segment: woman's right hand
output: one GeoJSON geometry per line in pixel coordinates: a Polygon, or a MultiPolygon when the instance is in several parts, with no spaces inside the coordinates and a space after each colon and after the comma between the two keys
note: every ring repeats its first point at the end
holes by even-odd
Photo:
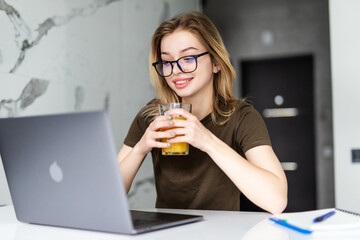
{"type": "Polygon", "coordinates": [[[169,139],[174,137],[174,134],[170,131],[171,132],[160,131],[163,130],[168,130],[168,129],[173,127],[173,124],[171,116],[166,115],[162,115],[155,118],[155,119],[148,127],[140,140],[134,147],[135,148],[144,155],[145,155],[150,152],[153,148],[165,148],[169,147],[169,143],[164,142],[159,141],[163,138],[165,138],[169,139]]]}

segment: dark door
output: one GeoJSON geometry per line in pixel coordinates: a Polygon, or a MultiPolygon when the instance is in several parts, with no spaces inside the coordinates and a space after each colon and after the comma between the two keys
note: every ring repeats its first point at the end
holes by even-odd
{"type": "MultiPolygon", "coordinates": [[[[316,208],[315,156],[314,113],[314,107],[313,55],[307,55],[303,56],[299,56],[260,60],[240,61],[242,88],[242,95],[257,109],[264,119],[268,129],[274,150],[282,164],[286,174],[288,182],[288,205],[285,211],[293,211],[310,210],[316,208]]],[[[242,207],[252,210],[256,210],[247,199],[242,198],[242,207]]]]}

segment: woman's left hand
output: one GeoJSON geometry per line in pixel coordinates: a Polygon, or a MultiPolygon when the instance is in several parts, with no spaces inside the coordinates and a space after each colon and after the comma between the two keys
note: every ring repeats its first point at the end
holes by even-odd
{"type": "Polygon", "coordinates": [[[171,132],[175,134],[173,138],[169,139],[168,143],[172,144],[173,143],[186,142],[199,149],[202,151],[206,152],[206,147],[210,145],[207,144],[214,136],[199,120],[198,118],[190,113],[183,109],[171,109],[166,115],[172,116],[172,126],[175,127],[166,131],[171,132]],[[180,116],[186,118],[186,120],[176,119],[175,116],[180,116]]]}

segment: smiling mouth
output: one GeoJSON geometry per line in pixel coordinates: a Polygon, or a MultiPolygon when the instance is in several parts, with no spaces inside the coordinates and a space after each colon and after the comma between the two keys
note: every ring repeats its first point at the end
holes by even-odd
{"type": "Polygon", "coordinates": [[[175,84],[179,84],[177,85],[183,84],[190,81],[191,80],[182,80],[180,81],[176,81],[175,84]]]}
{"type": "Polygon", "coordinates": [[[174,84],[177,89],[181,89],[186,87],[190,82],[193,78],[189,78],[187,79],[181,79],[173,81],[174,84]]]}
{"type": "Polygon", "coordinates": [[[189,82],[194,78],[190,77],[192,78],[182,78],[176,79],[172,82],[176,85],[179,85],[184,84],[189,82]]]}

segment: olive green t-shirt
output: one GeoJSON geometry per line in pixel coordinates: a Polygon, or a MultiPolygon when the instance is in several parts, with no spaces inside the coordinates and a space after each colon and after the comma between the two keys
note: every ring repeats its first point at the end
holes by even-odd
{"type": "MultiPolygon", "coordinates": [[[[208,154],[190,145],[189,151],[189,155],[183,156],[167,156],[161,154],[161,149],[155,148],[151,151],[153,162],[157,196],[156,203],[157,208],[201,209],[210,210],[240,210],[240,191],[220,168],[213,161],[208,154]]],[[[216,126],[212,121],[210,114],[200,121],[200,122],[216,136],[232,148],[243,157],[245,152],[254,147],[262,145],[271,145],[267,129],[263,120],[258,112],[250,104],[246,103],[242,100],[238,100],[236,110],[231,116],[229,121],[223,126],[216,126]]],[[[151,121],[141,116],[141,110],[134,120],[124,141],[124,144],[130,147],[134,147],[141,138],[151,121]]]]}

